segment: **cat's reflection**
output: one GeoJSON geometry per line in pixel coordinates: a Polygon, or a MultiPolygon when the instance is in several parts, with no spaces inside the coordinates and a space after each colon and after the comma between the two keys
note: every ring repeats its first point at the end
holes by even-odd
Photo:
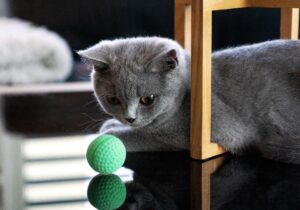
{"type": "Polygon", "coordinates": [[[211,209],[216,210],[230,210],[234,209],[251,210],[269,209],[276,210],[292,210],[300,209],[300,165],[284,164],[260,158],[236,157],[232,157],[211,176],[211,209]]]}
{"type": "MultiPolygon", "coordinates": [[[[123,203],[117,209],[130,210],[177,210],[195,209],[232,210],[236,209],[247,210],[271,209],[286,210],[300,209],[300,165],[295,165],[283,164],[259,158],[249,157],[226,157],[224,163],[216,170],[210,170],[216,167],[217,158],[204,163],[189,160],[188,154],[180,155],[174,153],[166,155],[148,155],[144,154],[129,156],[127,162],[126,166],[135,171],[134,180],[130,182],[125,183],[127,193],[123,203]],[[203,193],[210,193],[209,196],[203,196],[203,193]],[[190,202],[201,202],[196,205],[190,202]],[[192,180],[200,180],[197,184],[192,180]],[[214,171],[211,175],[207,170],[214,171]],[[204,208],[203,203],[209,204],[204,208]],[[199,199],[190,198],[197,196],[199,199]]],[[[121,194],[115,192],[112,197],[121,194]]],[[[98,197],[98,204],[100,200],[104,202],[102,198],[98,197]]],[[[103,189],[100,187],[94,187],[94,189],[103,189]]],[[[100,192],[93,194],[100,196],[100,192]]],[[[93,183],[102,183],[98,181],[93,183]]],[[[105,198],[112,198],[108,196],[105,198]]]]}

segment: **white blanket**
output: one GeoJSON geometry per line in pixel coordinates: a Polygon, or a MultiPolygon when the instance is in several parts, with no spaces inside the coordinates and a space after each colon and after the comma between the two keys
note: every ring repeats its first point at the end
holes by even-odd
{"type": "Polygon", "coordinates": [[[68,45],[62,38],[55,33],[41,27],[37,27],[27,22],[16,19],[8,18],[0,18],[0,84],[19,84],[34,83],[55,82],[65,80],[71,72],[73,61],[72,54],[68,45]]]}

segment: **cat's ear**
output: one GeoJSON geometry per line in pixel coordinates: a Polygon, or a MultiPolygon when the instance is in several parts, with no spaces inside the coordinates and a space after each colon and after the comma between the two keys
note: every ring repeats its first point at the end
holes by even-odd
{"type": "Polygon", "coordinates": [[[177,53],[175,49],[171,49],[171,50],[166,51],[162,53],[158,56],[157,57],[155,63],[157,63],[156,67],[151,70],[153,72],[167,72],[174,69],[178,66],[178,62],[177,53]]]}
{"type": "Polygon", "coordinates": [[[177,67],[178,63],[177,53],[175,49],[173,49],[169,50],[166,54],[166,61],[165,59],[167,66],[167,68],[170,70],[175,69],[177,67]]]}
{"type": "Polygon", "coordinates": [[[94,71],[102,73],[102,72],[106,72],[109,70],[109,66],[108,64],[103,57],[102,55],[101,57],[101,52],[98,51],[100,50],[92,49],[86,49],[88,50],[83,50],[77,51],[77,53],[86,64],[93,66],[93,69],[94,71]]]}

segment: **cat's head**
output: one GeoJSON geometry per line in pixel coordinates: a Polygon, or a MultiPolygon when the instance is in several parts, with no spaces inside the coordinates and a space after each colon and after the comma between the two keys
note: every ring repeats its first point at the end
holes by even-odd
{"type": "Polygon", "coordinates": [[[96,97],[104,111],[105,111],[124,124],[134,127],[142,127],[151,123],[166,113],[176,110],[180,105],[186,89],[185,70],[187,64],[185,52],[176,42],[166,38],[150,37],[135,38],[119,39],[111,41],[103,41],[93,47],[78,52],[85,60],[93,66],[92,77],[93,84],[96,97]]]}

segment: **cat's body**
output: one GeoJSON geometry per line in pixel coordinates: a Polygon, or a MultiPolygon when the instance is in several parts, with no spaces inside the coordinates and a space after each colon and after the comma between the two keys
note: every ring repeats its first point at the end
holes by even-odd
{"type": "MultiPolygon", "coordinates": [[[[135,38],[101,42],[97,45],[84,51],[78,53],[95,66],[92,74],[96,96],[102,108],[116,119],[109,120],[101,126],[100,134],[110,133],[120,137],[124,142],[128,150],[166,150],[189,149],[190,83],[190,55],[175,42],[168,39],[153,37],[135,38]]],[[[289,162],[300,163],[300,42],[279,40],[219,51],[213,54],[212,123],[212,139],[233,153],[241,153],[249,148],[255,149],[268,158],[289,162]]]]}

